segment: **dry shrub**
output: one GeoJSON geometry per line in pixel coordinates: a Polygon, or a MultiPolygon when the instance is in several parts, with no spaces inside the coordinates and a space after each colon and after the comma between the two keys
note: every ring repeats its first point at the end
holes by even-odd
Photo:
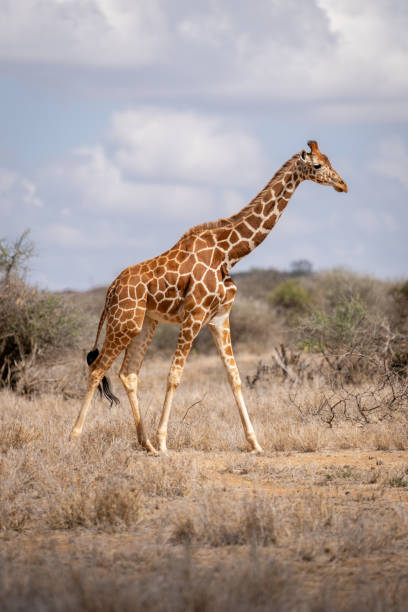
{"type": "Polygon", "coordinates": [[[257,352],[266,348],[270,342],[281,340],[282,332],[277,323],[276,316],[265,301],[256,300],[250,295],[242,295],[238,294],[231,312],[230,323],[232,344],[237,348],[240,346],[252,352],[257,352]]]}
{"type": "Polygon", "coordinates": [[[331,428],[343,422],[366,425],[376,423],[398,421],[405,430],[408,424],[408,379],[397,377],[387,373],[382,380],[364,382],[359,385],[345,385],[341,384],[325,385],[316,393],[313,386],[303,385],[294,386],[288,390],[290,401],[297,410],[301,418],[305,422],[312,420],[316,422],[320,420],[331,428]]]}
{"type": "Polygon", "coordinates": [[[7,385],[24,392],[31,392],[33,384],[29,377],[25,379],[26,370],[34,365],[39,358],[44,358],[51,355],[55,358],[56,353],[62,349],[74,346],[80,327],[79,317],[69,303],[60,296],[46,291],[40,291],[27,285],[17,278],[0,286],[0,384],[7,385]]]}
{"type": "Polygon", "coordinates": [[[78,446],[82,457],[86,461],[98,462],[101,456],[105,455],[109,452],[115,450],[116,443],[125,443],[130,444],[136,437],[133,424],[125,420],[120,420],[120,413],[124,413],[122,405],[117,411],[119,415],[110,415],[109,422],[97,421],[92,428],[90,428],[83,433],[78,446]]]}
{"type": "Polygon", "coordinates": [[[0,531],[23,531],[30,523],[30,509],[27,505],[24,499],[20,499],[16,500],[14,494],[8,494],[4,490],[0,490],[0,531]]]}
{"type": "Polygon", "coordinates": [[[131,461],[127,468],[127,473],[131,474],[140,491],[146,496],[171,498],[182,497],[188,493],[200,480],[200,475],[197,466],[196,461],[185,456],[174,456],[151,458],[147,457],[143,457],[143,461],[135,462],[131,461]]]}
{"type": "Polygon", "coordinates": [[[360,485],[371,485],[375,484],[384,487],[404,488],[408,486],[408,464],[402,464],[397,466],[391,466],[379,465],[373,466],[369,469],[347,465],[325,468],[323,473],[319,473],[318,481],[320,485],[329,484],[340,484],[350,483],[360,485]]]}
{"type": "Polygon", "coordinates": [[[76,527],[121,528],[135,526],[146,510],[146,503],[149,498],[161,497],[172,499],[183,496],[195,486],[197,477],[195,462],[185,457],[167,457],[149,458],[143,453],[136,455],[127,447],[114,443],[99,455],[99,464],[92,452],[93,460],[88,464],[87,455],[82,454],[83,464],[76,467],[72,465],[67,467],[74,476],[74,482],[68,484],[67,479],[59,483],[59,489],[53,493],[47,506],[47,525],[54,529],[71,529],[76,527]],[[117,468],[124,462],[122,474],[118,475],[117,468]],[[111,466],[109,475],[105,474],[104,466],[111,466]]]}
{"type": "MultiPolygon", "coordinates": [[[[295,499],[291,505],[286,498],[282,504],[279,512],[280,520],[276,526],[280,533],[287,533],[294,530],[297,534],[297,540],[296,545],[291,538],[289,545],[296,546],[297,553],[301,558],[316,559],[325,552],[333,558],[343,559],[362,558],[394,548],[393,542],[398,541],[398,547],[402,552],[408,543],[407,533],[408,517],[407,509],[397,504],[387,504],[386,507],[376,506],[376,513],[362,513],[361,510],[352,506],[339,514],[337,503],[322,493],[318,494],[305,491],[302,499],[295,499]]],[[[283,541],[287,538],[283,535],[283,541]]]]}
{"type": "Polygon", "coordinates": [[[11,449],[19,449],[39,438],[42,433],[36,428],[28,428],[18,422],[5,423],[1,421],[0,426],[0,452],[7,453],[11,449]]]}
{"type": "Polygon", "coordinates": [[[139,490],[133,483],[128,483],[125,487],[122,482],[116,484],[110,482],[107,487],[103,489],[98,489],[95,498],[95,513],[97,525],[101,526],[108,525],[114,525],[127,526],[134,525],[139,520],[142,502],[139,490]]]}
{"type": "MultiPolygon", "coordinates": [[[[288,550],[297,558],[309,561],[328,557],[342,559],[359,558],[386,551],[403,551],[408,544],[408,512],[406,507],[399,504],[377,504],[374,513],[361,513],[361,509],[352,505],[345,507],[339,512],[338,501],[327,496],[324,491],[317,493],[307,487],[298,492],[294,486],[291,495],[286,496],[244,493],[231,495],[221,489],[204,492],[194,508],[187,502],[171,516],[173,542],[215,547],[238,546],[273,546],[278,551],[283,549],[288,550]]],[[[384,479],[386,486],[406,488],[406,471],[395,470],[397,475],[391,478],[392,471],[379,477],[384,479]]],[[[374,485],[367,471],[358,475],[365,485],[374,485]]],[[[379,482],[370,499],[381,498],[379,482]]],[[[347,479],[339,473],[336,478],[348,483],[353,477],[346,472],[347,479]]]]}
{"type": "Polygon", "coordinates": [[[142,506],[141,496],[135,484],[123,479],[112,481],[106,480],[90,482],[87,486],[81,482],[58,492],[49,502],[46,519],[48,527],[54,529],[72,529],[78,527],[97,527],[105,529],[113,528],[117,529],[136,525],[139,519],[142,506]]]}
{"type": "Polygon", "coordinates": [[[214,489],[200,492],[199,507],[192,512],[187,509],[175,515],[172,536],[173,542],[193,542],[218,547],[234,545],[242,545],[254,543],[261,546],[266,546],[275,542],[274,514],[271,501],[259,496],[248,498],[245,494],[232,498],[221,490],[214,489]]]}
{"type": "Polygon", "coordinates": [[[277,423],[275,427],[269,432],[267,445],[268,449],[279,452],[286,451],[311,452],[315,452],[322,449],[326,440],[325,431],[312,423],[304,424],[288,423],[277,423]]]}

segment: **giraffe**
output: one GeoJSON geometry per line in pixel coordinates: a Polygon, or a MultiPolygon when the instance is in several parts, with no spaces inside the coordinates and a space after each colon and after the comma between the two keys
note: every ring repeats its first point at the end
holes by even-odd
{"type": "Polygon", "coordinates": [[[209,327],[226,371],[242,423],[247,442],[254,454],[262,451],[247,411],[241,388],[241,382],[231,345],[229,315],[237,289],[229,274],[230,269],[263,241],[277,222],[298,185],[305,179],[333,187],[337,192],[348,192],[347,185],[332,167],[328,158],[320,152],[317,141],[309,141],[310,152],[303,150],[289,159],[250,203],[231,217],[195,226],[186,232],[174,246],[159,256],[124,269],[109,287],[99,324],[93,349],[88,355],[89,371],[87,392],[70,437],[79,437],[94,393],[98,386],[112,402],[118,400],[111,392],[105,374],[120,353],[126,351],[119,375],[128,396],[134,419],[139,443],[149,454],[157,452],[145,432],[139,408],[137,393],[139,371],[158,322],[180,324],[177,346],[171,363],[164,402],[157,433],[158,450],[167,453],[167,427],[175,390],[179,384],[185,363],[195,338],[204,324],[209,327]],[[99,336],[106,319],[106,331],[103,346],[100,353],[97,348],[99,336]]]}

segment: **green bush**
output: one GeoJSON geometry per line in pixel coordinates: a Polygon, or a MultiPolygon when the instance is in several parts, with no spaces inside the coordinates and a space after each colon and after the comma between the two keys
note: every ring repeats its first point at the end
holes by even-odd
{"type": "Polygon", "coordinates": [[[340,271],[334,271],[316,279],[318,287],[316,305],[303,316],[299,318],[296,333],[298,341],[298,347],[308,351],[320,353],[324,358],[324,363],[329,366],[336,379],[346,382],[358,382],[362,375],[380,374],[386,378],[391,371],[404,376],[407,371],[407,335],[398,331],[390,315],[393,311],[387,299],[389,292],[381,282],[364,277],[359,277],[340,271]]]}
{"type": "Polygon", "coordinates": [[[301,313],[306,311],[309,307],[311,303],[311,298],[310,293],[296,280],[290,279],[280,283],[268,296],[268,300],[271,304],[280,309],[294,313],[301,313]]]}
{"type": "Polygon", "coordinates": [[[303,346],[313,350],[328,351],[340,351],[357,343],[361,343],[361,335],[366,332],[367,316],[367,311],[357,297],[349,299],[343,299],[335,305],[332,309],[324,311],[316,309],[312,310],[309,318],[305,321],[303,346]]]}

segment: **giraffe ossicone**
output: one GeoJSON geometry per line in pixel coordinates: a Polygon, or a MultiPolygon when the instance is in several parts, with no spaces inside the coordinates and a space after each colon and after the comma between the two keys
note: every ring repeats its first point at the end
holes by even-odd
{"type": "Polygon", "coordinates": [[[81,434],[88,409],[95,391],[102,382],[105,393],[112,402],[116,399],[111,393],[105,374],[121,352],[125,353],[119,376],[127,393],[134,417],[139,443],[149,452],[157,452],[145,433],[137,396],[138,377],[144,356],[159,322],[179,324],[180,329],[177,346],[171,364],[164,403],[157,433],[158,450],[165,452],[168,422],[175,390],[180,382],[185,362],[194,340],[202,327],[208,324],[225,368],[243,426],[246,439],[253,452],[262,452],[248,414],[241,389],[241,382],[231,346],[229,315],[237,289],[229,274],[230,269],[263,241],[277,222],[298,185],[305,179],[332,187],[338,192],[347,192],[347,185],[331,165],[327,157],[321,153],[316,141],[309,141],[310,152],[303,150],[289,159],[250,203],[237,213],[229,217],[196,226],[187,231],[173,247],[157,257],[125,269],[113,282],[108,290],[95,341],[89,367],[88,389],[71,435],[75,438],[81,434]],[[100,353],[96,350],[100,333],[106,320],[105,339],[100,353]]]}

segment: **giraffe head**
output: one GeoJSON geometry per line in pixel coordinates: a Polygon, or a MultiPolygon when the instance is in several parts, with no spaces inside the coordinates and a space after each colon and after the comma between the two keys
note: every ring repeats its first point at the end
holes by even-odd
{"type": "Polygon", "coordinates": [[[309,153],[304,150],[303,149],[299,156],[298,166],[301,172],[303,178],[325,185],[332,186],[337,192],[347,192],[348,190],[347,185],[337,172],[333,168],[327,156],[321,153],[318,147],[318,143],[315,141],[307,141],[310,148],[309,153]]]}

